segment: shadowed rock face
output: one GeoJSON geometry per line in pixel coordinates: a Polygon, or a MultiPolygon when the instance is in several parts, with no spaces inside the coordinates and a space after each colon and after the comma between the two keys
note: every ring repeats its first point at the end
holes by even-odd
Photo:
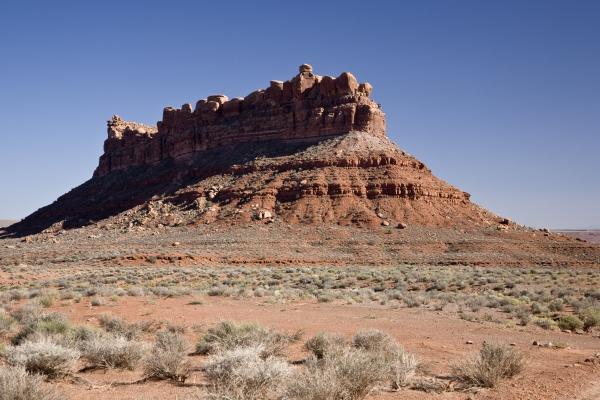
{"type": "Polygon", "coordinates": [[[105,151],[93,176],[104,176],[112,172],[137,166],[157,164],[164,160],[188,161],[197,153],[216,148],[243,143],[271,140],[301,140],[327,137],[359,131],[385,137],[385,117],[378,105],[369,98],[372,88],[368,83],[359,84],[352,74],[345,72],[336,78],[314,75],[310,65],[305,64],[300,67],[300,74],[285,82],[272,81],[267,89],[254,91],[244,98],[229,99],[223,95],[213,95],[197,102],[194,110],[190,104],[185,104],[179,109],[168,107],[163,110],[163,120],[158,122],[156,128],[130,122],[125,122],[115,115],[108,123],[108,138],[103,146],[105,151]]]}

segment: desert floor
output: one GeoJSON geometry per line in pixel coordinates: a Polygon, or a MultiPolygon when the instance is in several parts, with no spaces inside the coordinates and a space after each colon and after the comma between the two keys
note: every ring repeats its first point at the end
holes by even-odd
{"type": "MultiPolygon", "coordinates": [[[[600,268],[594,260],[599,250],[590,243],[560,235],[553,241],[543,233],[527,232],[532,249],[544,248],[543,262],[536,266],[535,255],[527,254],[528,242],[517,232],[468,232],[459,234],[446,230],[383,230],[377,233],[341,228],[325,230],[262,225],[233,231],[223,228],[165,229],[159,232],[119,232],[89,228],[46,235],[0,240],[0,292],[4,310],[9,314],[29,303],[41,304],[45,313],[61,312],[74,325],[99,326],[99,315],[110,314],[131,322],[153,322],[156,330],[169,325],[182,330],[189,344],[192,374],[184,384],[165,381],[140,381],[143,370],[86,370],[82,360],[72,377],[49,381],[70,399],[202,399],[207,385],[202,369],[207,357],[192,354],[198,337],[220,321],[255,322],[280,331],[302,330],[303,338],[289,347],[286,357],[291,362],[305,359],[304,341],[319,332],[338,332],[349,338],[362,329],[378,329],[389,334],[422,362],[417,376],[443,382],[446,390],[436,393],[407,388],[395,392],[383,386],[367,397],[374,399],[600,399],[600,329],[561,329],[560,319],[597,305],[600,298],[600,268]],[[451,365],[478,351],[483,342],[505,343],[524,353],[527,363],[524,372],[492,389],[462,389],[451,375],[451,365]],[[512,243],[520,243],[518,253],[504,254],[512,243]],[[555,253],[554,263],[547,261],[555,253]]],[[[4,335],[5,346],[20,327],[16,326],[4,335]]],[[[150,330],[141,339],[152,343],[154,332],[150,330]]]]}

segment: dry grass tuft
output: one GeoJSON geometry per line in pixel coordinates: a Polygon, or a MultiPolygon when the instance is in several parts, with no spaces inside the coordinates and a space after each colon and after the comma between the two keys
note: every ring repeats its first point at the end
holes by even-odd
{"type": "Polygon", "coordinates": [[[503,379],[510,378],[520,373],[524,369],[525,363],[522,354],[517,350],[508,346],[504,345],[484,343],[478,355],[452,366],[452,370],[454,374],[458,379],[471,386],[490,387],[494,387],[503,379]]]}
{"type": "Polygon", "coordinates": [[[211,356],[206,366],[206,376],[209,382],[209,398],[223,400],[266,400],[279,398],[283,389],[286,379],[290,373],[290,368],[286,362],[274,357],[263,358],[264,350],[261,345],[256,346],[236,348],[216,355],[211,356]]]}
{"type": "Polygon", "coordinates": [[[213,328],[209,328],[206,334],[200,339],[196,345],[196,352],[199,354],[213,354],[241,347],[260,346],[263,353],[260,355],[264,358],[282,355],[289,344],[299,340],[301,333],[300,331],[292,334],[281,333],[263,327],[257,324],[247,323],[243,323],[237,324],[230,321],[222,321],[213,328]]]}
{"type": "Polygon", "coordinates": [[[17,346],[9,346],[6,348],[5,355],[7,361],[10,365],[22,367],[29,372],[42,374],[52,378],[60,377],[70,375],[80,354],[77,350],[61,346],[50,339],[46,337],[39,337],[34,341],[26,341],[17,346]]]}
{"type": "Polygon", "coordinates": [[[184,383],[190,373],[190,367],[189,363],[186,359],[187,350],[188,346],[184,338],[180,333],[176,332],[165,331],[157,334],[156,341],[149,355],[145,361],[144,369],[144,373],[147,378],[166,379],[184,383]]]}
{"type": "Polygon", "coordinates": [[[96,334],[80,343],[80,347],[84,357],[92,367],[101,368],[113,368],[133,370],[143,357],[147,347],[146,343],[129,339],[121,335],[105,334],[96,334]]]}
{"type": "Polygon", "coordinates": [[[300,371],[290,380],[286,389],[286,398],[293,400],[312,400],[333,399],[356,400],[364,399],[375,386],[386,381],[389,375],[389,364],[376,354],[364,350],[347,347],[324,353],[324,357],[320,359],[314,356],[307,360],[306,369],[300,371]]]}
{"type": "Polygon", "coordinates": [[[0,367],[0,400],[64,400],[63,396],[53,389],[47,386],[43,382],[43,377],[40,375],[30,375],[23,367],[0,367]]]}
{"type": "Polygon", "coordinates": [[[322,359],[331,354],[340,352],[347,344],[343,336],[339,334],[329,333],[319,333],[308,340],[307,340],[304,346],[306,350],[310,352],[318,359],[322,359]]]}

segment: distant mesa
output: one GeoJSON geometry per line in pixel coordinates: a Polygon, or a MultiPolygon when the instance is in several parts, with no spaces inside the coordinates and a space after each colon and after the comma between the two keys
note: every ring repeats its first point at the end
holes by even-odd
{"type": "Polygon", "coordinates": [[[302,64],[297,75],[286,81],[273,80],[266,89],[257,90],[242,98],[230,98],[221,94],[211,95],[192,104],[184,104],[179,108],[165,107],[161,121],[155,126],[126,121],[115,115],[108,122],[108,134],[99,163],[91,179],[9,228],[13,236],[78,227],[90,224],[143,229],[166,226],[223,223],[291,223],[355,225],[380,229],[402,229],[413,226],[460,227],[495,227],[508,230],[517,225],[511,222],[500,224],[502,219],[472,203],[468,194],[435,177],[423,163],[400,149],[386,137],[385,113],[371,97],[373,89],[369,83],[360,83],[351,73],[345,72],[335,77],[316,75],[310,65],[302,64]]]}

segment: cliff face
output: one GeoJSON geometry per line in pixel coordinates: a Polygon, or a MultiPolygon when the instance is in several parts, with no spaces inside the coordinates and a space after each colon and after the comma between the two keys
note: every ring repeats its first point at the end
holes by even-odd
{"type": "Polygon", "coordinates": [[[112,172],[137,166],[157,164],[164,160],[184,161],[192,158],[196,153],[220,147],[250,142],[273,140],[299,140],[316,139],[359,131],[385,137],[385,117],[378,105],[369,98],[372,88],[368,83],[359,84],[352,74],[345,72],[336,78],[315,75],[310,65],[305,64],[300,67],[300,74],[286,82],[272,81],[267,89],[255,91],[244,98],[229,99],[223,95],[213,95],[197,102],[193,110],[191,104],[185,104],[179,109],[168,107],[163,110],[163,119],[157,123],[156,128],[135,123],[125,122],[115,115],[108,123],[108,137],[104,145],[104,152],[93,176],[104,176],[112,172]]]}

